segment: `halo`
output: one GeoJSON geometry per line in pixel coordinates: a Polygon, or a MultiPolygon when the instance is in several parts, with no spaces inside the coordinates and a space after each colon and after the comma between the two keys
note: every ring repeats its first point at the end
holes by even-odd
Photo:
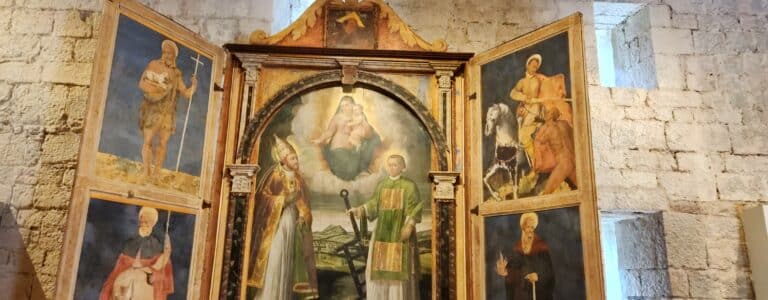
{"type": "Polygon", "coordinates": [[[526,67],[532,59],[537,59],[539,63],[540,66],[542,62],[542,56],[539,54],[532,54],[526,61],[526,67]]]}
{"type": "Polygon", "coordinates": [[[535,229],[538,225],[538,215],[534,212],[523,213],[520,219],[520,227],[522,228],[527,220],[530,219],[533,221],[533,225],[535,229]]]}

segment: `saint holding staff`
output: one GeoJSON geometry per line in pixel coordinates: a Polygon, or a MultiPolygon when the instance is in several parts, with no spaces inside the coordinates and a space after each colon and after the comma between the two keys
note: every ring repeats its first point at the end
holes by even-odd
{"type": "Polygon", "coordinates": [[[126,241],[112,271],[103,285],[99,299],[104,300],[140,299],[157,300],[164,300],[170,294],[174,293],[173,270],[171,264],[171,243],[166,223],[166,231],[163,243],[156,237],[151,234],[158,220],[158,212],[155,208],[143,207],[139,211],[138,234],[126,241]]]}
{"type": "Polygon", "coordinates": [[[534,233],[538,224],[538,214],[531,212],[522,214],[520,221],[521,237],[519,241],[514,244],[513,251],[507,256],[500,252],[496,265],[496,273],[505,279],[506,292],[507,300],[526,300],[530,299],[541,300],[552,300],[555,283],[555,279],[549,247],[545,241],[534,233]]]}
{"type": "MultiPolygon", "coordinates": [[[[173,41],[165,40],[161,44],[162,53],[161,58],[151,61],[144,70],[138,85],[144,95],[140,110],[139,126],[143,135],[142,155],[145,179],[151,179],[162,166],[166,158],[167,143],[176,128],[176,109],[177,99],[179,94],[190,101],[197,87],[197,79],[194,73],[190,79],[191,83],[188,88],[184,82],[182,72],[176,65],[176,61],[179,51],[178,47],[173,41]]],[[[198,58],[196,62],[195,73],[197,69],[198,58]]],[[[178,171],[178,159],[176,171],[178,171]]]]}
{"type": "Polygon", "coordinates": [[[286,141],[276,136],[271,154],[277,163],[265,173],[265,178],[257,185],[251,240],[250,259],[247,271],[247,285],[258,288],[254,299],[285,300],[294,299],[294,296],[304,299],[316,299],[318,294],[311,227],[312,217],[306,186],[299,172],[299,161],[295,148],[286,141]]]}

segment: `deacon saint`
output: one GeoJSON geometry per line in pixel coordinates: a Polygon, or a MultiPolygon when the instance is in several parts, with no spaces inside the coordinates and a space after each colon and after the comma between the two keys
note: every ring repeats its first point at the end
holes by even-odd
{"type": "Polygon", "coordinates": [[[421,221],[421,215],[424,203],[420,200],[416,184],[411,180],[401,175],[406,166],[405,158],[399,155],[390,155],[386,162],[387,177],[378,184],[373,195],[364,205],[350,210],[357,218],[366,217],[370,220],[377,220],[369,248],[366,273],[367,299],[419,299],[418,281],[419,275],[418,252],[415,225],[421,221]]]}

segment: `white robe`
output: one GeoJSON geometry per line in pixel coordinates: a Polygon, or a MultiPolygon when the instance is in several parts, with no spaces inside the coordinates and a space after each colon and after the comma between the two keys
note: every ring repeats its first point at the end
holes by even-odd
{"type": "Polygon", "coordinates": [[[277,228],[268,254],[263,288],[259,289],[254,299],[257,300],[289,300],[293,299],[293,253],[294,237],[296,229],[296,223],[298,216],[298,211],[293,203],[286,204],[279,219],[279,223],[277,228]]]}
{"type": "MultiPolygon", "coordinates": [[[[419,291],[418,282],[420,271],[416,267],[416,259],[419,259],[415,236],[416,233],[414,229],[413,235],[407,246],[407,255],[409,255],[410,269],[409,279],[405,281],[393,280],[371,280],[372,255],[373,247],[369,247],[369,251],[367,261],[367,265],[365,277],[366,281],[366,298],[370,300],[388,300],[390,299],[419,300],[419,291]]],[[[375,231],[373,235],[371,241],[375,240],[375,231]]]]}

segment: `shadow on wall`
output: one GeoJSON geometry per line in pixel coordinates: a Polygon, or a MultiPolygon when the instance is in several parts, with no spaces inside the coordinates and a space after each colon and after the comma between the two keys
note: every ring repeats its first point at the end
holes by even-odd
{"type": "Polygon", "coordinates": [[[8,299],[46,299],[40,283],[35,273],[30,256],[27,252],[22,236],[24,233],[18,225],[9,205],[4,203],[0,203],[0,288],[1,298],[8,299]]]}

